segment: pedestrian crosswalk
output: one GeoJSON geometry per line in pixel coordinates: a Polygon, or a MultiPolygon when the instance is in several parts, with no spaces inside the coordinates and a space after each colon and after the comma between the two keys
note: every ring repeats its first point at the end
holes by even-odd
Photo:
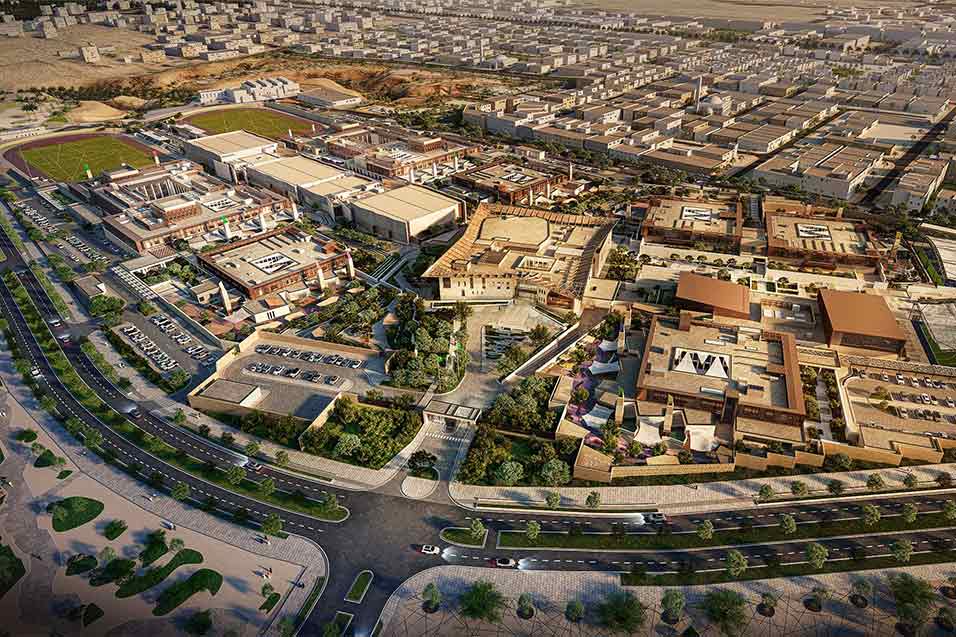
{"type": "Polygon", "coordinates": [[[464,437],[440,433],[427,433],[426,437],[442,440],[456,442],[464,441],[464,437]]]}

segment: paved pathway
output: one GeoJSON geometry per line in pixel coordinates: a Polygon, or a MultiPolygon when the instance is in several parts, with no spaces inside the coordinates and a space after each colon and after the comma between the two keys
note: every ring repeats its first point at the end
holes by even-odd
{"type": "MultiPolygon", "coordinates": [[[[267,634],[279,635],[279,621],[284,617],[294,618],[305,602],[313,585],[327,577],[327,559],[321,548],[310,540],[293,535],[282,541],[274,541],[269,545],[261,544],[255,539],[258,533],[248,528],[232,524],[163,495],[149,499],[155,492],[114,467],[87,453],[63,428],[59,422],[41,410],[29,390],[23,386],[15,372],[8,352],[0,352],[0,377],[9,389],[11,397],[22,406],[35,422],[49,434],[80,470],[115,493],[144,509],[173,523],[251,552],[297,564],[303,568],[298,580],[304,584],[304,588],[293,588],[283,599],[281,607],[274,615],[267,634]]],[[[27,528],[19,529],[24,537],[17,537],[18,546],[21,540],[31,547],[42,541],[41,535],[52,545],[48,535],[37,533],[33,523],[33,533],[27,528]]],[[[49,599],[50,592],[38,591],[30,597],[37,600],[49,599]]],[[[17,427],[29,426],[18,422],[17,427]]],[[[40,568],[48,568],[41,563],[40,568]]]]}
{"type": "MultiPolygon", "coordinates": [[[[600,626],[597,607],[609,593],[621,590],[617,574],[603,573],[492,570],[465,566],[441,566],[420,572],[403,583],[390,598],[382,612],[383,634],[393,637],[416,637],[498,635],[541,635],[608,636],[608,631],[600,626]],[[457,598],[477,579],[493,582],[508,601],[500,624],[494,626],[460,617],[457,598]],[[423,612],[421,593],[428,583],[434,583],[442,593],[443,601],[438,612],[430,614],[423,612]],[[536,610],[532,619],[522,619],[516,616],[516,598],[523,593],[530,593],[536,610]],[[572,624],[563,617],[567,602],[580,600],[587,610],[581,624],[572,624]]],[[[955,571],[951,565],[943,564],[844,574],[835,574],[745,582],[720,586],[740,593],[747,602],[744,610],[747,626],[742,635],[887,636],[896,635],[893,600],[887,585],[887,575],[904,571],[928,580],[938,587],[955,571]],[[848,601],[852,583],[859,577],[875,586],[866,609],[859,609],[848,601]],[[821,612],[808,611],[803,602],[816,587],[824,587],[832,593],[821,612]],[[774,593],[779,600],[772,618],[767,618],[756,611],[764,592],[774,593]]],[[[715,637],[720,634],[701,608],[703,598],[717,587],[711,586],[680,587],[687,600],[686,613],[674,628],[661,621],[660,602],[665,588],[648,586],[627,589],[647,607],[647,622],[634,635],[678,635],[692,625],[702,636],[715,637]]],[[[930,621],[925,628],[925,634],[943,634],[930,621]]],[[[938,605],[949,605],[940,595],[934,602],[938,605]]]]}
{"type": "Polygon", "coordinates": [[[745,480],[721,481],[686,485],[616,486],[589,488],[502,487],[484,487],[452,482],[449,487],[449,495],[462,506],[473,508],[476,497],[485,500],[499,500],[504,504],[543,504],[548,492],[558,491],[562,497],[562,506],[585,506],[587,496],[593,491],[600,492],[602,503],[608,505],[650,506],[671,514],[752,508],[755,496],[763,484],[770,484],[777,493],[790,493],[790,483],[796,480],[804,481],[811,491],[825,494],[828,481],[835,479],[842,481],[847,490],[865,487],[867,478],[874,473],[881,474],[888,485],[902,488],[902,481],[908,473],[912,473],[926,486],[935,486],[934,481],[940,473],[956,474],[956,464],[938,464],[918,467],[890,468],[876,470],[814,474],[745,480]]]}

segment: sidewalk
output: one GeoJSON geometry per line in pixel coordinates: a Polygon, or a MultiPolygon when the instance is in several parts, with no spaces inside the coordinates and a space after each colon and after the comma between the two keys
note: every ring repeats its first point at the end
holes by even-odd
{"type": "MultiPolygon", "coordinates": [[[[87,453],[82,445],[77,444],[59,422],[40,409],[35,399],[16,374],[8,352],[0,352],[0,375],[12,398],[19,403],[39,427],[45,430],[83,473],[136,506],[178,525],[247,551],[299,565],[303,569],[297,580],[305,584],[304,588],[292,588],[282,601],[280,609],[276,611],[265,634],[280,635],[278,623],[284,616],[294,619],[309,595],[313,584],[328,575],[328,560],[320,546],[309,539],[294,535],[266,546],[255,541],[256,533],[247,528],[234,525],[163,495],[151,501],[146,497],[155,492],[114,467],[87,453]]],[[[29,426],[33,423],[17,422],[16,427],[29,426]]]]}
{"type": "Polygon", "coordinates": [[[902,481],[907,473],[913,473],[923,485],[934,484],[939,473],[956,473],[956,463],[926,466],[801,475],[743,480],[732,480],[681,485],[627,486],[611,486],[588,488],[558,487],[485,487],[452,482],[449,487],[449,495],[462,506],[473,509],[475,498],[501,500],[501,504],[543,504],[549,492],[560,492],[563,507],[585,507],[587,495],[594,491],[601,493],[601,502],[605,505],[630,505],[636,507],[654,507],[665,513],[677,514],[749,508],[754,507],[754,498],[762,485],[768,484],[778,493],[790,493],[791,483],[798,480],[806,483],[811,493],[815,491],[826,493],[827,482],[840,479],[847,491],[854,487],[864,488],[868,477],[875,473],[881,475],[888,486],[903,488],[902,481]]]}
{"type": "MultiPolygon", "coordinates": [[[[662,588],[653,586],[621,588],[618,574],[580,571],[506,571],[464,566],[439,566],[418,573],[401,584],[388,600],[381,614],[382,634],[392,637],[445,636],[498,634],[521,635],[573,635],[607,637],[611,633],[600,626],[597,609],[608,594],[625,590],[633,594],[647,608],[646,621],[638,632],[647,635],[680,635],[692,625],[699,634],[714,637],[723,633],[709,621],[703,608],[703,600],[708,593],[718,589],[735,591],[745,599],[743,635],[846,635],[891,636],[897,634],[893,598],[886,581],[887,574],[905,572],[939,585],[952,571],[948,563],[855,573],[840,573],[724,584],[662,588]],[[505,598],[507,606],[501,613],[501,622],[495,626],[461,617],[458,613],[458,597],[478,579],[492,582],[505,598]],[[661,620],[661,599],[666,589],[684,592],[687,606],[679,623],[672,627],[661,620]],[[870,582],[874,589],[864,610],[850,603],[851,586],[858,578],[870,582]],[[429,615],[423,611],[422,590],[433,582],[443,595],[438,612],[429,615]],[[816,587],[824,587],[832,594],[819,612],[810,612],[803,603],[816,587]],[[578,624],[571,624],[563,617],[568,601],[580,601],[584,604],[585,618],[578,624]],[[521,619],[516,615],[517,597],[525,592],[531,596],[535,611],[532,619],[521,619]],[[764,592],[774,593],[778,600],[773,618],[764,617],[757,609],[764,592]]],[[[930,634],[939,634],[929,621],[926,627],[930,634]]]]}

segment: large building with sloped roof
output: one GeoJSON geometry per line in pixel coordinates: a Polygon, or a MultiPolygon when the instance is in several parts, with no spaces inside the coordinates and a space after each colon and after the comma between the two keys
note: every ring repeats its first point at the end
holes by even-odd
{"type": "Polygon", "coordinates": [[[603,217],[564,214],[547,210],[482,203],[476,210],[461,238],[425,272],[424,276],[438,280],[439,300],[464,302],[503,300],[523,297],[553,308],[581,311],[583,298],[591,280],[599,276],[612,244],[610,234],[616,220],[603,217]]]}

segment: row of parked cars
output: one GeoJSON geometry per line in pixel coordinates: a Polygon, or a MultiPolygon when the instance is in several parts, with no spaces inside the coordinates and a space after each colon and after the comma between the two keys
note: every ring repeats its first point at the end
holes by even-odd
{"type": "Polygon", "coordinates": [[[363,366],[363,361],[348,358],[338,354],[325,354],[321,352],[309,351],[303,351],[292,348],[262,344],[255,347],[256,354],[278,356],[291,359],[295,359],[313,363],[320,363],[338,366],[344,368],[357,369],[363,366]]]}
{"type": "MultiPolygon", "coordinates": [[[[948,383],[928,377],[908,376],[901,373],[896,373],[895,378],[896,384],[902,386],[910,385],[915,388],[921,387],[937,389],[951,389],[956,390],[956,382],[952,383],[948,383]]],[[[884,382],[889,382],[892,380],[889,374],[884,372],[880,374],[872,373],[868,375],[864,372],[861,372],[861,376],[865,378],[880,379],[884,382]]]]}
{"type": "Polygon", "coordinates": [[[15,206],[37,226],[46,233],[51,233],[57,230],[57,226],[35,208],[27,203],[22,201],[15,202],[15,206]]]}
{"type": "Polygon", "coordinates": [[[317,383],[323,382],[328,385],[334,385],[339,381],[339,377],[334,375],[323,375],[317,372],[309,370],[304,371],[297,367],[289,367],[256,362],[246,366],[246,370],[253,373],[273,375],[274,376],[283,376],[289,378],[298,378],[302,380],[317,383]]]}
{"type": "Polygon", "coordinates": [[[133,325],[128,325],[121,330],[157,367],[163,371],[170,371],[178,367],[178,363],[161,349],[147,336],[137,327],[133,325]]]}
{"type": "MultiPolygon", "coordinates": [[[[74,236],[70,236],[65,240],[92,261],[107,261],[107,259],[98,251],[81,240],[74,236]]],[[[61,242],[57,247],[62,250],[65,248],[61,242]]],[[[72,255],[68,255],[75,261],[79,260],[72,255]]]]}
{"type": "Polygon", "coordinates": [[[182,350],[192,358],[202,363],[206,362],[210,356],[209,352],[203,345],[192,345],[187,347],[192,341],[192,337],[178,327],[178,324],[170,319],[164,314],[150,316],[150,322],[154,324],[172,340],[177,343],[183,346],[182,350]]]}

